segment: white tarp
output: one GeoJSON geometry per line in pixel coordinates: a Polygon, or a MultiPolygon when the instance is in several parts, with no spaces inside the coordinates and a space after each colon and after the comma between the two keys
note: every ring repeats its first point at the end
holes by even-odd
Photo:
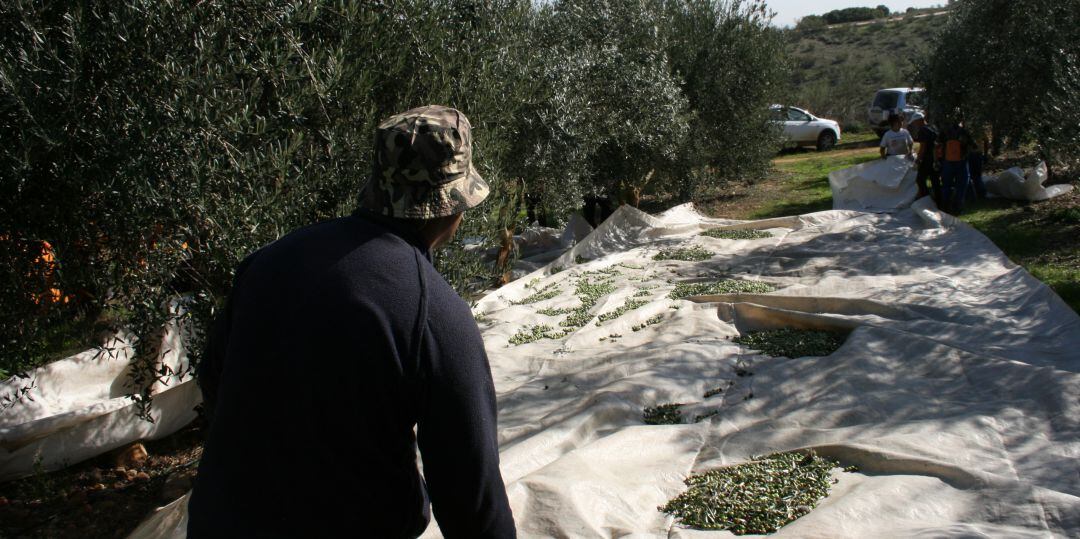
{"type": "Polygon", "coordinates": [[[51,363],[27,373],[27,378],[13,377],[0,383],[0,396],[15,396],[18,401],[0,411],[0,482],[32,474],[37,463],[47,471],[60,469],[138,440],[159,438],[172,434],[195,419],[194,407],[202,400],[199,391],[187,370],[188,365],[180,325],[171,321],[166,327],[158,349],[160,365],[168,366],[170,374],[161,377],[151,385],[153,423],[138,417],[138,405],[126,395],[133,393],[128,374],[131,364],[132,346],[122,337],[113,338],[101,349],[94,349],[51,363]]]}
{"type": "Polygon", "coordinates": [[[831,172],[828,176],[833,198],[833,209],[842,210],[855,210],[873,212],[888,211],[908,207],[917,198],[916,171],[913,161],[904,156],[890,156],[885,159],[881,159],[831,172]]]}
{"type": "MultiPolygon", "coordinates": [[[[776,533],[782,537],[1039,537],[1080,535],[1080,318],[1047,287],[1007,259],[986,237],[921,201],[893,215],[834,210],[795,217],[746,222],[704,218],[686,205],[654,217],[624,206],[591,235],[547,267],[485,296],[474,308],[484,335],[499,399],[499,434],[502,469],[520,537],[695,537],[707,534],[682,528],[656,508],[682,491],[686,475],[777,451],[811,448],[861,471],[841,474],[830,495],[813,511],[776,533]],[[728,340],[741,332],[778,327],[851,329],[847,342],[831,356],[790,359],[763,357],[728,340]],[[575,291],[582,280],[612,284],[591,310],[593,318],[567,336],[512,346],[511,337],[540,324],[559,330],[566,314],[541,314],[581,304],[575,291]],[[739,294],[675,301],[667,297],[677,283],[730,277],[772,283],[782,288],[770,294],[739,294]],[[683,416],[717,412],[702,422],[680,425],[644,425],[642,407],[684,402],[683,416]],[[697,245],[716,254],[704,262],[654,261],[659,250],[697,245]],[[715,227],[769,231],[773,237],[753,240],[723,240],[698,235],[715,227]],[[648,303],[600,323],[596,315],[614,312],[631,297],[648,303]],[[557,295],[531,304],[520,302],[544,289],[557,295]],[[727,388],[706,399],[706,390],[727,388]]],[[[184,537],[185,499],[156,512],[132,537],[184,537]]],[[[708,537],[728,537],[729,532],[709,532],[708,537]]],[[[434,523],[425,536],[439,536],[434,523]]]]}
{"type": "Polygon", "coordinates": [[[1040,162],[1037,166],[1026,172],[1018,167],[1010,168],[995,176],[984,177],[984,183],[989,194],[998,197],[1016,200],[1041,201],[1067,193],[1073,189],[1072,185],[1065,184],[1046,187],[1042,186],[1048,176],[1047,168],[1044,162],[1040,162]]]}

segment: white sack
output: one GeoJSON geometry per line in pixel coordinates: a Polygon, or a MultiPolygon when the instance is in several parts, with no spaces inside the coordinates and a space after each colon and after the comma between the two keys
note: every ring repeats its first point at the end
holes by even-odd
{"type": "Polygon", "coordinates": [[[1046,200],[1071,191],[1074,186],[1065,184],[1043,187],[1048,175],[1045,162],[1040,162],[1037,166],[1025,175],[1024,171],[1018,167],[1011,168],[995,176],[984,177],[984,183],[988,193],[998,197],[1016,200],[1039,201],[1046,200]]]}
{"type": "Polygon", "coordinates": [[[132,346],[122,337],[113,338],[101,349],[94,349],[42,366],[28,373],[28,378],[13,377],[0,383],[0,396],[16,396],[18,401],[0,411],[0,482],[32,474],[37,461],[47,471],[60,469],[138,440],[159,438],[168,436],[191,422],[197,416],[193,408],[202,400],[199,391],[189,372],[182,330],[176,322],[170,322],[165,328],[159,348],[159,361],[173,373],[155,382],[151,388],[154,424],[139,418],[137,406],[127,395],[133,393],[128,374],[131,367],[132,346]]]}
{"type": "MultiPolygon", "coordinates": [[[[687,205],[654,217],[625,207],[550,266],[487,295],[476,305],[498,395],[501,466],[520,537],[699,537],[707,534],[682,528],[656,508],[682,491],[687,474],[746,461],[753,456],[808,447],[861,470],[840,475],[830,494],[813,511],[778,531],[777,537],[1033,537],[1080,536],[1080,318],[1046,286],[1010,261],[984,236],[922,201],[893,215],[837,211],[749,222],[704,218],[687,205]],[[730,342],[740,332],[784,326],[852,331],[844,346],[828,357],[769,358],[730,342]],[[565,337],[511,346],[510,337],[539,323],[558,330],[565,315],[545,315],[537,311],[578,305],[574,284],[584,277],[611,280],[615,290],[599,298],[591,314],[611,313],[632,296],[648,303],[598,325],[596,317],[565,337]],[[666,298],[677,283],[730,277],[774,283],[782,288],[770,294],[736,294],[675,301],[666,298]],[[642,423],[642,407],[671,402],[685,403],[683,417],[718,412],[699,423],[649,426],[642,423]],[[699,246],[716,254],[705,262],[655,261],[659,249],[699,246]],[[723,240],[698,235],[714,227],[767,230],[773,237],[751,240],[723,240]],[[530,305],[519,302],[550,285],[559,295],[530,305]],[[706,399],[703,393],[718,386],[727,388],[706,399]]],[[[181,537],[163,523],[184,523],[184,505],[179,503],[161,511],[132,537],[181,537]]],[[[729,532],[710,532],[707,537],[731,537],[729,532]]],[[[425,536],[440,535],[434,523],[425,536]]]]}
{"type": "Polygon", "coordinates": [[[829,181],[832,191],[833,209],[844,209],[874,212],[894,210],[910,206],[917,196],[916,173],[913,162],[904,156],[890,156],[886,159],[880,159],[829,173],[829,181]]]}

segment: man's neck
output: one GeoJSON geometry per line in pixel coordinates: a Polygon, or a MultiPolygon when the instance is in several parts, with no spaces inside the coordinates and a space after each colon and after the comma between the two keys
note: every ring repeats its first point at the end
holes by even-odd
{"type": "Polygon", "coordinates": [[[358,208],[352,215],[373,222],[380,224],[409,243],[418,248],[427,255],[431,249],[431,244],[418,229],[414,220],[399,219],[386,216],[366,208],[358,208]]]}

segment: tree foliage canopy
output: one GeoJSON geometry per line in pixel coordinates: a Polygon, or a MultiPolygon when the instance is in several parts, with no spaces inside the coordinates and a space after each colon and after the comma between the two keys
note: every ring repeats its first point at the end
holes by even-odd
{"type": "Polygon", "coordinates": [[[1018,141],[1035,141],[1048,161],[1073,165],[1080,163],[1080,67],[1080,42],[1075,31],[1080,27],[1080,3],[1039,0],[1016,2],[1005,0],[957,0],[951,4],[950,15],[931,52],[920,63],[918,77],[928,90],[932,115],[940,120],[960,117],[977,130],[991,126],[996,134],[1018,141]]]}
{"type": "MultiPolygon", "coordinates": [[[[655,178],[649,188],[659,195],[685,199],[721,181],[751,178],[764,172],[774,131],[764,117],[784,75],[781,43],[761,0],[564,0],[537,5],[529,0],[232,1],[128,0],[71,3],[12,0],[0,6],[0,182],[0,274],[0,370],[9,374],[35,365],[71,320],[106,320],[146,336],[166,318],[164,303],[183,296],[196,329],[202,329],[230,287],[233,269],[245,255],[299,226],[350,213],[369,171],[371,134],[379,119],[421,104],[442,103],[465,111],[474,125],[475,161],[493,189],[490,201],[469,216],[461,235],[494,238],[497,231],[522,225],[526,198],[564,216],[580,204],[580,197],[655,178]]],[[[453,247],[441,256],[440,268],[454,284],[492,272],[453,247]]]]}
{"type": "Polygon", "coordinates": [[[827,24],[835,24],[873,20],[882,17],[887,17],[891,14],[888,7],[883,5],[879,5],[876,7],[852,7],[829,11],[821,16],[827,24]]]}

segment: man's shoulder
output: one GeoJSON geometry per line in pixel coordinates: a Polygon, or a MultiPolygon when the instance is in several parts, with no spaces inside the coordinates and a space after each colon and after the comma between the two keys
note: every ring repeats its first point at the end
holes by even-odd
{"type": "Polygon", "coordinates": [[[329,240],[334,237],[342,235],[348,225],[347,218],[342,217],[314,223],[294,229],[275,240],[263,246],[259,251],[267,254],[311,247],[329,240]]]}
{"type": "Polygon", "coordinates": [[[424,255],[412,244],[376,224],[353,217],[341,217],[296,229],[254,253],[242,266],[243,272],[261,282],[261,286],[285,286],[289,283],[305,283],[303,287],[312,287],[365,290],[364,295],[379,295],[418,287],[420,276],[418,259],[425,260],[424,255]],[[373,278],[385,284],[382,290],[366,290],[373,278]]]}
{"type": "Polygon", "coordinates": [[[467,315],[471,317],[471,311],[468,305],[448,282],[443,275],[438,272],[436,268],[425,260],[421,262],[419,270],[425,286],[429,301],[429,314],[462,316],[467,315]]]}

